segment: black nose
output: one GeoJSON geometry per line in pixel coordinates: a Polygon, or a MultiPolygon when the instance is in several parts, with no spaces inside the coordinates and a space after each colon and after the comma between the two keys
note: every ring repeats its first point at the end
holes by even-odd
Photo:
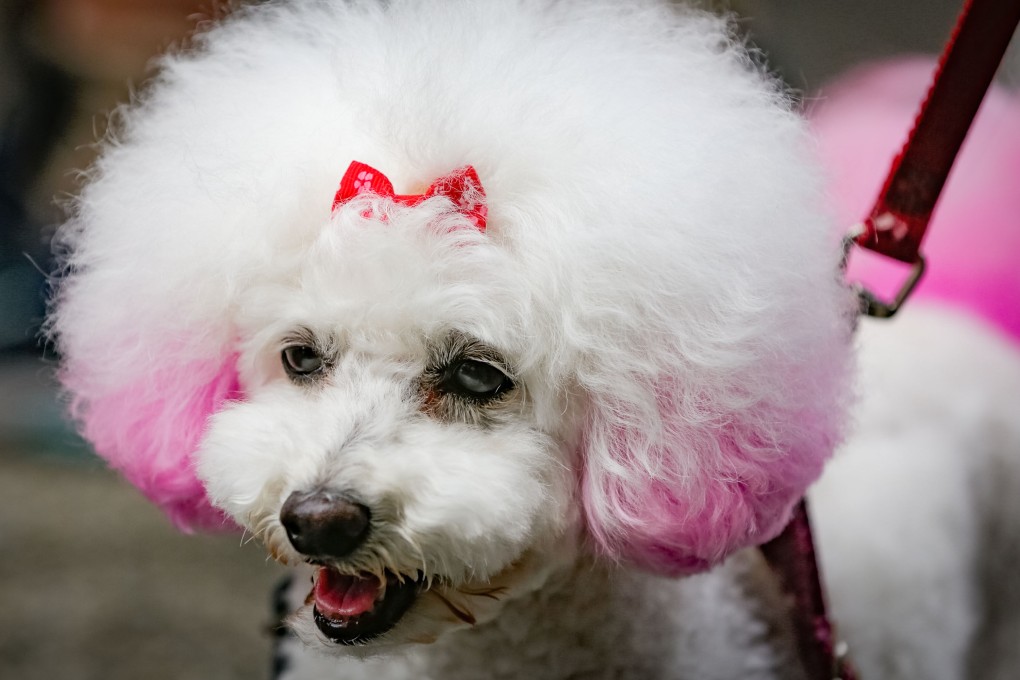
{"type": "Polygon", "coordinates": [[[298,552],[311,557],[328,558],[340,558],[349,555],[363,542],[369,531],[371,517],[368,508],[352,501],[340,493],[324,490],[307,492],[293,492],[281,508],[280,518],[292,545],[298,552]]]}

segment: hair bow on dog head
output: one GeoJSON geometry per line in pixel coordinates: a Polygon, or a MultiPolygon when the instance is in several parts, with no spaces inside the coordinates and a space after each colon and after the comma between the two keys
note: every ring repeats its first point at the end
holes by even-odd
{"type": "Polygon", "coordinates": [[[405,205],[413,206],[435,196],[445,197],[452,201],[459,212],[469,219],[483,233],[486,227],[487,208],[485,204],[485,193],[475,169],[471,166],[465,166],[435,180],[422,195],[398,195],[394,193],[393,185],[387,177],[377,170],[363,163],[355,161],[348,167],[333,201],[333,209],[364,193],[369,193],[388,198],[405,205]]]}

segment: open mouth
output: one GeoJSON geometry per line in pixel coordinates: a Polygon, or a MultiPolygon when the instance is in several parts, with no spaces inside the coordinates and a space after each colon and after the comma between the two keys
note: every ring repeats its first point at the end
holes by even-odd
{"type": "Polygon", "coordinates": [[[365,643],[391,629],[406,612],[414,601],[422,586],[422,579],[399,578],[388,572],[384,582],[374,575],[365,574],[354,576],[343,574],[329,567],[320,567],[316,573],[310,599],[314,603],[313,612],[314,620],[319,630],[331,641],[346,645],[355,645],[365,643]]]}

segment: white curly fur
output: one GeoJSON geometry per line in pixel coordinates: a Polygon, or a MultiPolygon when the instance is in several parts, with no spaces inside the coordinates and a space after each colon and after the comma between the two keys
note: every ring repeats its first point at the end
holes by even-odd
{"type": "Polygon", "coordinates": [[[301,563],[278,519],[282,503],[294,492],[325,486],[350,493],[373,511],[367,544],[332,567],[347,574],[421,576],[430,586],[391,631],[363,646],[343,649],[327,642],[304,605],[291,621],[306,645],[341,657],[297,659],[286,677],[586,677],[791,678],[793,657],[748,555],[684,582],[622,569],[617,564],[669,574],[701,570],[774,535],[841,436],[850,364],[850,294],[837,279],[838,254],[805,128],[777,87],[754,67],[720,18],[650,0],[422,2],[277,2],[242,12],[197,39],[197,49],[166,58],[155,85],[124,112],[62,234],[68,264],[52,320],[78,416],[101,452],[182,522],[193,521],[208,498],[233,521],[258,535],[280,560],[301,563]],[[480,233],[443,198],[412,207],[364,195],[331,212],[331,200],[346,166],[357,159],[380,169],[406,195],[466,163],[476,167],[487,195],[488,229],[480,233]],[[494,406],[457,405],[442,417],[430,412],[422,376],[459,342],[481,348],[517,385],[494,406]],[[314,346],[327,359],[323,378],[303,386],[287,378],[279,353],[295,341],[314,346]]]}

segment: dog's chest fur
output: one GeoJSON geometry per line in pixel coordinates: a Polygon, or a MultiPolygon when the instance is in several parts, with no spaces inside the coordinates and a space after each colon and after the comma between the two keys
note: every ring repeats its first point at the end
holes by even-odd
{"type": "MultiPolygon", "coordinates": [[[[585,562],[554,579],[545,588],[508,605],[494,621],[447,635],[435,644],[414,646],[398,656],[363,661],[320,656],[302,648],[296,639],[285,638],[277,651],[284,668],[278,680],[363,680],[428,680],[585,678],[707,680],[730,680],[734,678],[800,680],[801,676],[778,589],[757,551],[744,551],[713,572],[681,580],[670,580],[627,571],[608,571],[585,562]]],[[[304,596],[307,584],[302,579],[287,595],[295,606],[304,596]]]]}

